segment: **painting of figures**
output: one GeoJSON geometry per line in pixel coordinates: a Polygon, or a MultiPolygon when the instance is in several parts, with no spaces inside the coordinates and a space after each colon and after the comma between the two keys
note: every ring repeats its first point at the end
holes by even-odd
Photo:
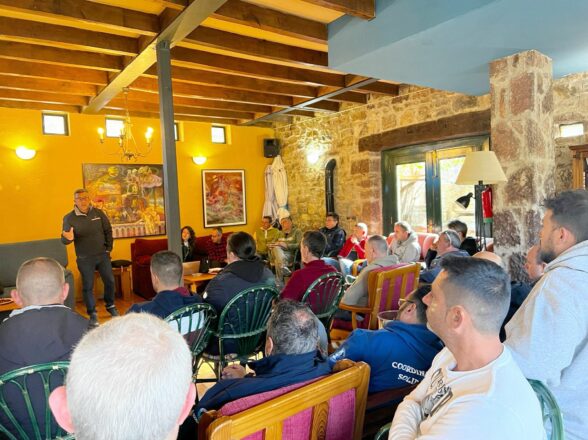
{"type": "Polygon", "coordinates": [[[84,187],[89,192],[93,205],[106,213],[112,225],[114,238],[125,238],[158,235],[165,235],[165,219],[163,173],[162,165],[118,164],[83,164],[83,175],[84,187]]]}
{"type": "Polygon", "coordinates": [[[246,224],[246,202],[245,189],[244,170],[202,170],[203,199],[204,203],[204,227],[210,227],[246,224]]]}

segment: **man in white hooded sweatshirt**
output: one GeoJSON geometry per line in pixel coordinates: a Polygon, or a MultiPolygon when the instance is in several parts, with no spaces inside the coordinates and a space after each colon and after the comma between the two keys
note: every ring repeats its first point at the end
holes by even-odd
{"type": "Polygon", "coordinates": [[[544,203],[546,209],[541,232],[540,257],[547,264],[543,275],[506,327],[506,343],[526,377],[543,381],[555,396],[563,415],[566,440],[586,439],[588,431],[588,298],[588,190],[565,191],[544,203]]]}

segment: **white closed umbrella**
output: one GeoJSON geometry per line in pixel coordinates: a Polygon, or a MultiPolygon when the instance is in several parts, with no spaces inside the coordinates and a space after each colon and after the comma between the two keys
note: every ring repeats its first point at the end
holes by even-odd
{"type": "Polygon", "coordinates": [[[287,209],[288,191],[287,173],[280,155],[275,157],[275,158],[271,166],[272,168],[272,176],[275,196],[278,206],[278,218],[281,219],[291,215],[287,209]]]}
{"type": "Polygon", "coordinates": [[[272,165],[267,165],[264,175],[265,177],[265,199],[263,209],[263,216],[269,216],[273,219],[277,218],[278,209],[278,205],[276,200],[274,191],[272,165]]]}

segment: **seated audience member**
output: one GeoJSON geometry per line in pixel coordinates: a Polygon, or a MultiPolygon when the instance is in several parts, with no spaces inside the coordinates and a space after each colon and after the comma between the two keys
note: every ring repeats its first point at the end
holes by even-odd
{"type": "MultiPolygon", "coordinates": [[[[48,258],[36,258],[23,263],[18,270],[16,282],[16,290],[11,291],[11,297],[20,308],[11,312],[9,316],[0,326],[0,374],[32,365],[58,361],[68,361],[74,347],[88,329],[89,321],[62,304],[69,292],[69,286],[65,281],[63,267],[55,260],[48,258]]],[[[16,419],[31,438],[35,438],[34,430],[22,401],[8,388],[5,397],[16,419]]],[[[31,377],[29,393],[34,408],[44,408],[46,403],[41,384],[35,385],[35,378],[31,377]]],[[[11,432],[14,425],[8,421],[4,422],[2,414],[0,421],[11,432]]],[[[44,429],[44,421],[39,420],[39,428],[44,429]]],[[[16,437],[20,437],[18,432],[12,432],[16,437]]]]}
{"type": "Polygon", "coordinates": [[[317,321],[308,307],[298,302],[287,300],[280,300],[275,306],[269,319],[265,347],[265,357],[257,361],[251,362],[248,366],[255,372],[252,377],[246,375],[245,369],[237,364],[227,366],[223,371],[221,380],[206,392],[198,404],[196,412],[198,417],[206,410],[219,409],[226,403],[243,397],[276,389],[297,383],[317,378],[330,373],[331,369],[327,361],[317,349],[318,339],[317,321]]]}
{"type": "Polygon", "coordinates": [[[157,293],[153,300],[134,304],[129,309],[126,313],[141,312],[146,312],[164,318],[182,307],[202,301],[199,295],[190,296],[183,284],[183,268],[182,263],[178,255],[170,251],[159,251],[152,256],[150,266],[151,278],[154,289],[157,293]]]}
{"type": "Polygon", "coordinates": [[[443,259],[449,256],[470,256],[467,252],[459,249],[460,241],[458,234],[452,230],[445,230],[440,235],[438,241],[437,255],[431,263],[430,268],[420,273],[420,282],[432,283],[441,270],[440,264],[443,259]]]}
{"type": "Polygon", "coordinates": [[[349,275],[354,261],[358,259],[365,259],[365,248],[368,230],[366,223],[357,223],[353,229],[353,233],[345,242],[338,255],[340,270],[345,275],[349,275]]]}
{"type": "Polygon", "coordinates": [[[256,231],[255,236],[257,252],[262,258],[268,258],[268,254],[269,250],[268,245],[274,243],[278,238],[279,234],[279,230],[272,226],[272,218],[269,216],[264,216],[262,219],[262,223],[260,228],[256,231]]]}
{"type": "MultiPolygon", "coordinates": [[[[468,226],[460,220],[453,220],[448,223],[447,229],[455,231],[458,235],[461,243],[459,249],[467,252],[471,257],[478,251],[476,239],[472,237],[467,237],[468,226]]],[[[425,257],[425,262],[428,268],[437,255],[437,242],[434,242],[430,248],[429,248],[425,257]]]]}
{"type": "Polygon", "coordinates": [[[261,285],[274,285],[274,279],[273,275],[256,253],[256,246],[252,236],[245,232],[237,232],[230,235],[227,244],[226,250],[228,265],[221,270],[209,283],[203,296],[205,302],[211,304],[219,315],[230,300],[240,292],[250,287],[261,285]]]}
{"type": "Polygon", "coordinates": [[[319,257],[337,257],[346,240],[346,234],[344,230],[339,227],[339,215],[333,212],[330,212],[326,214],[325,226],[319,230],[325,235],[327,241],[327,245],[324,251],[324,254],[319,257]]]}
{"type": "Polygon", "coordinates": [[[72,349],[88,328],[88,320],[68,308],[64,303],[69,291],[69,286],[65,281],[63,267],[56,261],[50,258],[37,258],[24,262],[17,272],[16,289],[11,292],[11,297],[20,308],[12,311],[10,315],[0,326],[0,374],[34,364],[69,360],[72,349]]]}
{"type": "Polygon", "coordinates": [[[107,440],[114,439],[137,440],[149,439],[166,440],[176,439],[178,427],[186,417],[195,401],[196,391],[192,379],[192,356],[182,336],[159,318],[146,314],[133,314],[113,319],[85,336],[74,350],[64,387],[57,388],[50,396],[49,403],[56,420],[67,431],[75,434],[75,439],[107,440]]]}
{"type": "Polygon", "coordinates": [[[499,341],[499,330],[509,306],[510,286],[509,277],[502,268],[492,262],[477,258],[446,257],[441,262],[442,271],[433,283],[431,292],[423,299],[427,306],[428,327],[439,336],[446,346],[435,358],[425,377],[415,390],[405,398],[396,411],[389,435],[389,439],[414,439],[418,437],[430,439],[491,439],[512,440],[545,438],[541,411],[537,397],[513,358],[509,349],[499,341]]]}
{"type": "Polygon", "coordinates": [[[388,244],[383,236],[375,235],[368,238],[365,248],[365,254],[368,264],[360,273],[353,283],[346,291],[342,299],[342,303],[353,306],[366,306],[368,303],[368,278],[371,271],[381,268],[398,264],[398,258],[394,255],[388,255],[388,244]]]}
{"type": "Polygon", "coordinates": [[[196,240],[196,236],[194,231],[192,227],[188,226],[184,226],[181,231],[182,245],[182,262],[188,262],[195,261],[194,251],[195,251],[196,240]]]}
{"type": "MultiPolygon", "coordinates": [[[[225,267],[209,282],[203,295],[204,302],[211,304],[219,317],[228,302],[243,290],[251,287],[263,285],[275,286],[275,280],[272,273],[256,253],[255,241],[252,236],[244,232],[238,232],[230,235],[227,244],[227,260],[229,264],[225,267]]],[[[218,354],[218,341],[214,336],[210,341],[206,351],[214,355],[218,354]]],[[[227,353],[233,352],[236,346],[229,340],[224,346],[227,353]]]]}
{"type": "Polygon", "coordinates": [[[308,231],[304,233],[300,246],[301,258],[304,264],[303,268],[295,271],[282,291],[280,297],[284,299],[291,299],[297,301],[301,301],[304,294],[310,285],[321,276],[336,271],[333,267],[325,263],[320,257],[323,253],[326,246],[326,240],[324,234],[318,231],[308,231]]]}
{"type": "Polygon", "coordinates": [[[270,250],[270,262],[275,266],[276,280],[277,285],[281,288],[284,283],[284,267],[286,267],[292,263],[294,259],[296,251],[299,247],[302,236],[302,232],[294,226],[291,217],[285,217],[280,220],[282,228],[278,236],[277,241],[267,246],[270,250]]]}
{"type": "Polygon", "coordinates": [[[214,228],[209,238],[206,242],[206,248],[208,256],[209,262],[209,267],[223,267],[227,265],[226,256],[227,258],[226,251],[227,241],[225,236],[223,236],[222,228],[218,227],[214,228]]]}
{"type": "Polygon", "coordinates": [[[394,229],[395,234],[394,239],[390,245],[389,253],[398,257],[399,261],[407,263],[420,261],[421,249],[416,232],[414,232],[409,224],[404,221],[395,222],[394,229]]]}
{"type": "Polygon", "coordinates": [[[546,200],[540,244],[540,259],[546,263],[544,274],[534,286],[524,303],[506,326],[506,345],[512,350],[513,355],[526,377],[542,381],[555,396],[564,418],[565,437],[569,440],[585,439],[588,432],[588,418],[585,413],[588,406],[588,380],[586,374],[588,367],[588,302],[585,297],[588,284],[588,190],[563,191],[558,196],[546,200]]]}
{"type": "Polygon", "coordinates": [[[369,394],[391,389],[400,388],[420,382],[430,366],[433,359],[444,346],[436,335],[427,329],[426,306],[421,300],[430,290],[430,286],[423,286],[409,295],[400,307],[396,319],[387,323],[383,329],[374,331],[372,330],[356,329],[337,351],[330,356],[329,360],[332,365],[337,361],[344,358],[356,361],[364,361],[370,365],[370,371],[369,394]]]}

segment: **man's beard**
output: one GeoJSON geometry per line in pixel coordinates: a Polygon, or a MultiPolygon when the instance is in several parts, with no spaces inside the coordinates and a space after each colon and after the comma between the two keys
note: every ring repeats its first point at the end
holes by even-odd
{"type": "Polygon", "coordinates": [[[543,249],[541,246],[539,253],[540,260],[547,264],[554,260],[557,256],[554,250],[552,249],[543,249]]]}

